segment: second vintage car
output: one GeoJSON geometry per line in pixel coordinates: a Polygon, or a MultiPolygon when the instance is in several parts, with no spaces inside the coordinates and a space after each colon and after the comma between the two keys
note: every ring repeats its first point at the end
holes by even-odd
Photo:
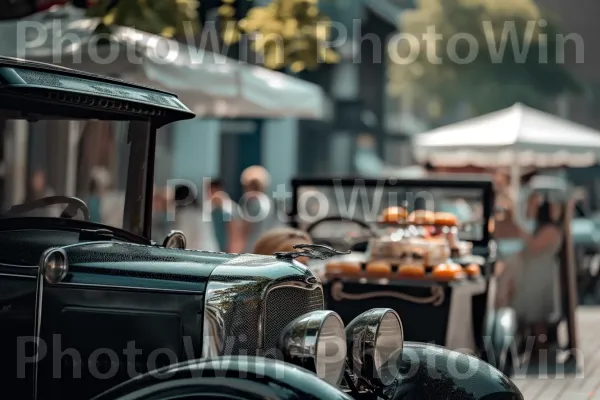
{"type": "Polygon", "coordinates": [[[433,343],[481,357],[501,368],[506,373],[511,373],[517,359],[509,354],[517,329],[516,313],[510,308],[494,309],[494,283],[495,243],[493,239],[493,182],[480,177],[464,176],[450,179],[361,179],[343,178],[296,179],[292,182],[294,198],[291,220],[294,226],[307,230],[317,243],[339,244],[355,250],[350,254],[337,256],[329,260],[312,262],[308,265],[323,278],[326,304],[348,322],[367,309],[373,307],[389,307],[398,312],[404,323],[404,335],[407,340],[433,343]],[[328,215],[321,215],[315,221],[310,199],[326,199],[328,215]]]}

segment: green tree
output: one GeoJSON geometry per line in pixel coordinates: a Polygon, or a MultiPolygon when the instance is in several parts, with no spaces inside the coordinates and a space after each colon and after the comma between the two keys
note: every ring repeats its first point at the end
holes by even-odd
{"type": "Polygon", "coordinates": [[[416,9],[403,12],[401,20],[401,31],[412,39],[395,41],[398,45],[390,48],[389,89],[393,96],[406,96],[429,107],[429,114],[433,121],[458,104],[466,102],[470,106],[472,115],[479,115],[507,107],[517,102],[544,109],[550,100],[561,94],[579,91],[579,84],[564,66],[562,51],[564,47],[556,19],[542,12],[532,0],[419,0],[416,9]]]}
{"type": "Polygon", "coordinates": [[[194,34],[199,28],[197,12],[198,0],[90,0],[87,10],[87,16],[101,18],[101,23],[97,30],[108,32],[113,26],[120,26],[133,27],[142,31],[170,38],[182,38],[189,34],[194,34]]]}
{"type": "Polygon", "coordinates": [[[222,20],[222,30],[223,40],[228,44],[236,44],[244,33],[252,37],[252,49],[261,56],[265,67],[276,70],[289,68],[293,73],[316,68],[319,63],[336,63],[340,60],[338,54],[328,46],[330,34],[330,20],[319,11],[319,0],[272,0],[267,6],[251,8],[246,17],[239,21],[234,20],[235,11],[234,4],[236,0],[222,0],[223,4],[219,10],[222,20]]]}

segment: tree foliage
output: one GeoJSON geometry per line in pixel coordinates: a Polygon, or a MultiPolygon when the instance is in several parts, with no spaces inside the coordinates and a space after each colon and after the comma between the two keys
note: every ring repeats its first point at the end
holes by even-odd
{"type": "Polygon", "coordinates": [[[577,92],[580,86],[564,66],[563,37],[560,33],[556,19],[543,13],[532,0],[419,0],[416,9],[403,12],[401,20],[401,32],[410,39],[396,40],[394,47],[390,47],[389,89],[392,95],[400,96],[407,95],[417,101],[427,101],[432,108],[433,118],[463,102],[469,103],[474,116],[510,106],[518,101],[542,109],[549,99],[566,92],[577,92]]]}
{"type": "Polygon", "coordinates": [[[199,25],[197,13],[198,5],[198,0],[89,0],[87,11],[87,16],[101,18],[100,30],[108,30],[115,26],[123,26],[132,27],[149,33],[163,36],[168,38],[183,37],[188,34],[192,34],[199,29],[199,25]]]}
{"type": "Polygon", "coordinates": [[[318,0],[274,0],[266,6],[251,8],[246,17],[239,21],[235,21],[234,17],[235,13],[234,0],[222,0],[223,4],[219,10],[222,21],[222,30],[223,40],[228,44],[237,43],[244,34],[252,37],[252,49],[262,57],[264,65],[268,68],[276,70],[288,67],[294,72],[317,68],[319,63],[336,63],[340,60],[338,54],[328,46],[330,34],[330,20],[319,11],[318,0]]]}

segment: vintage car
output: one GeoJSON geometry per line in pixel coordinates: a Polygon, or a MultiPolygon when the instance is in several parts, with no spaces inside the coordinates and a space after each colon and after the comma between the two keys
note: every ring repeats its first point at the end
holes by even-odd
{"type": "MultiPolygon", "coordinates": [[[[6,120],[23,120],[37,128],[47,128],[45,135],[59,135],[55,121],[79,121],[89,125],[108,120],[128,127],[116,141],[126,190],[124,203],[111,205],[111,216],[122,216],[122,222],[113,227],[91,221],[92,207],[77,197],[53,194],[21,203],[11,200],[0,218],[0,370],[6,397],[24,399],[224,399],[523,399],[522,395],[506,376],[478,359],[432,345],[404,341],[402,324],[396,312],[386,307],[368,309],[345,325],[337,312],[325,310],[322,284],[312,271],[294,260],[294,253],[276,256],[242,255],[185,250],[185,235],[172,231],[161,245],[150,240],[156,129],[173,122],[195,117],[174,95],[112,79],[47,65],[0,57],[0,115],[6,120]]],[[[305,249],[317,258],[337,253],[333,249],[307,245],[305,249]]],[[[93,147],[99,151],[106,139],[101,131],[83,130],[81,141],[88,135],[98,135],[93,147]]],[[[66,172],[56,157],[47,162],[46,169],[66,172]]],[[[6,157],[13,164],[17,157],[6,157]]],[[[39,187],[39,174],[34,189],[39,187]]]]}
{"type": "Polygon", "coordinates": [[[495,280],[493,273],[495,254],[492,181],[480,178],[464,177],[460,179],[425,179],[421,180],[393,179],[297,179],[292,182],[293,204],[290,219],[292,225],[308,231],[316,243],[342,244],[355,249],[352,253],[309,264],[322,278],[325,294],[326,306],[339,314],[346,323],[370,307],[389,307],[398,312],[404,323],[404,339],[437,344],[484,358],[510,374],[518,358],[509,354],[517,329],[516,315],[511,308],[493,309],[495,280]],[[316,201],[311,210],[311,199],[320,199],[328,213],[317,213],[316,201]]]}

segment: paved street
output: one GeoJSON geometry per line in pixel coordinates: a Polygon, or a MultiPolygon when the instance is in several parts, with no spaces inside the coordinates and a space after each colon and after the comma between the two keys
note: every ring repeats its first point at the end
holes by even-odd
{"type": "Polygon", "coordinates": [[[600,306],[587,306],[578,308],[579,332],[579,343],[583,356],[582,368],[580,374],[565,374],[563,378],[548,377],[544,378],[530,377],[518,377],[513,380],[522,391],[526,400],[578,400],[589,399],[600,400],[600,306]]]}

